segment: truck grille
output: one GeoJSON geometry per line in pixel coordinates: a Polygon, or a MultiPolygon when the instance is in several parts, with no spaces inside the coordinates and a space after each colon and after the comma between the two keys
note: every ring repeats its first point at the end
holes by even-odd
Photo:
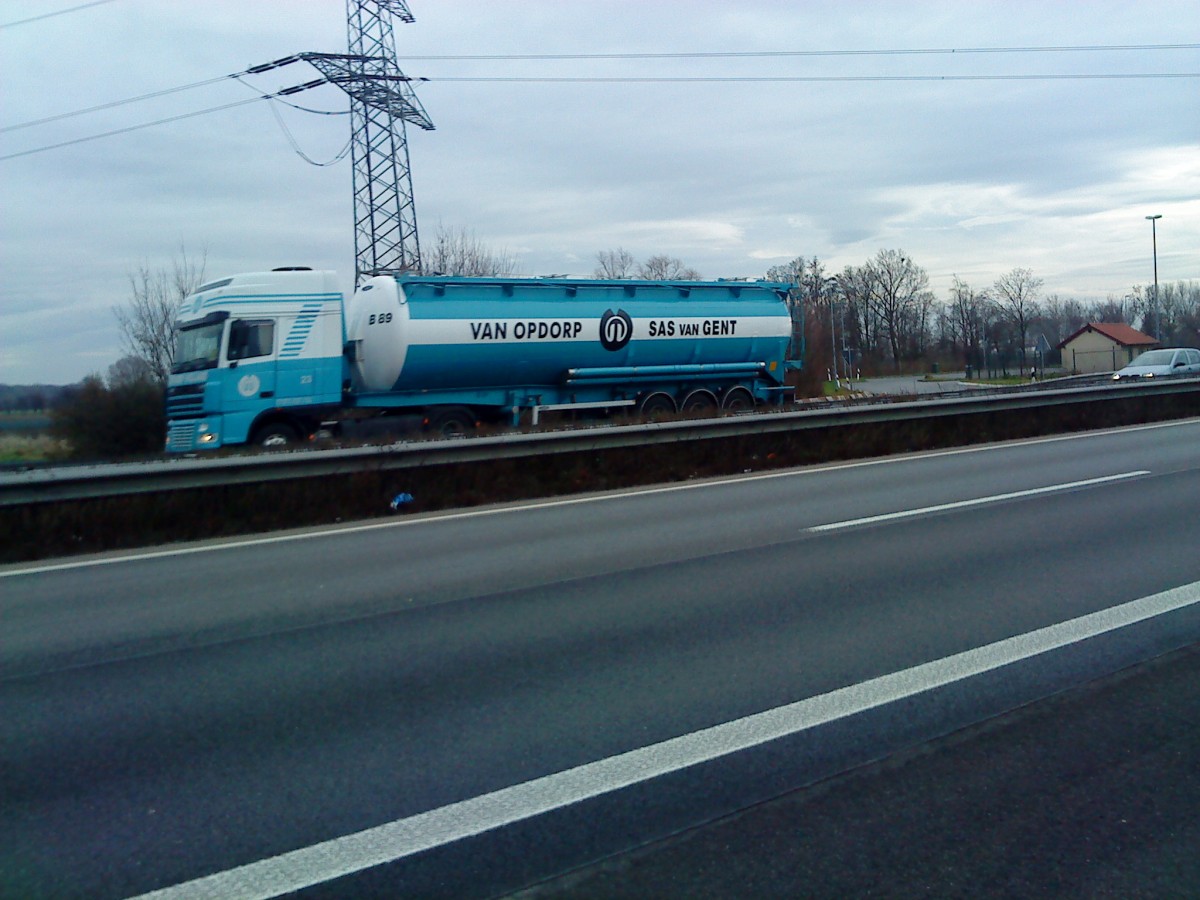
{"type": "Polygon", "coordinates": [[[197,418],[203,415],[204,384],[197,385],[185,385],[173,387],[168,389],[166,401],[166,411],[168,419],[187,418],[197,418]]]}
{"type": "Polygon", "coordinates": [[[166,446],[167,450],[184,451],[193,449],[196,431],[196,422],[170,422],[168,429],[166,446]]]}

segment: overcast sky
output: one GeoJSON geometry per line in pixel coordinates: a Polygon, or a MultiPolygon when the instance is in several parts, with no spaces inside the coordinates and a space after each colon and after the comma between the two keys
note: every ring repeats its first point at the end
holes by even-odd
{"type": "MultiPolygon", "coordinates": [[[[417,89],[437,131],[408,130],[418,222],[427,242],[441,225],[472,230],[482,242],[516,256],[522,274],[592,275],[598,251],[623,246],[640,260],[658,252],[678,257],[706,277],[756,276],[797,256],[819,256],[832,271],[865,261],[881,249],[899,249],[927,270],[942,300],[955,273],[980,289],[1014,267],[1031,268],[1050,293],[1087,300],[1121,295],[1152,279],[1150,214],[1158,214],[1159,281],[1200,279],[1200,78],[678,83],[505,83],[495,78],[584,76],[715,77],[939,76],[1200,73],[1198,49],[646,59],[464,60],[419,58],[474,55],[907,50],[1200,44],[1200,5],[1194,0],[983,2],[819,2],[671,0],[410,0],[416,24],[396,24],[396,41],[405,74],[432,79],[417,89]]],[[[128,274],[140,265],[167,267],[180,250],[207,258],[208,277],[296,264],[337,270],[350,291],[354,268],[350,160],[321,168],[298,156],[267,102],[255,103],[125,134],[0,161],[0,383],[67,383],[104,370],[122,354],[112,307],[129,297],[128,274]]],[[[257,91],[231,79],[34,127],[12,125],[218,78],[300,51],[346,52],[344,0],[106,0],[0,0],[0,157],[249,98],[257,91]]],[[[330,161],[348,142],[349,120],[276,106],[287,131],[308,157],[330,161]]],[[[317,77],[301,63],[246,80],[261,93],[317,77]]],[[[327,85],[294,98],[311,109],[345,111],[345,95],[327,85]]]]}

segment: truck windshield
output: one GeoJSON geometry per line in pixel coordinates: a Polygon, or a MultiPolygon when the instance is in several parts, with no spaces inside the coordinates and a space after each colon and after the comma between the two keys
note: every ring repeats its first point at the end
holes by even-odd
{"type": "Polygon", "coordinates": [[[221,321],[178,330],[172,373],[180,373],[216,367],[219,356],[220,345],[225,323],[221,321]]]}

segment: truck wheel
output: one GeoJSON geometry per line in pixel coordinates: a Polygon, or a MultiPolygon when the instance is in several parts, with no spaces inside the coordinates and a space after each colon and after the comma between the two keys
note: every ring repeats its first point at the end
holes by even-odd
{"type": "Polygon", "coordinates": [[[751,410],[755,407],[755,399],[749,390],[741,386],[736,386],[727,390],[723,396],[721,406],[724,411],[731,412],[739,412],[751,410]]]}
{"type": "Polygon", "coordinates": [[[447,407],[435,411],[429,416],[427,426],[428,431],[434,434],[445,437],[462,436],[472,433],[476,426],[476,418],[473,412],[465,407],[447,407]]]}
{"type": "Polygon", "coordinates": [[[643,419],[656,420],[675,413],[677,409],[674,399],[668,393],[656,392],[644,397],[639,406],[639,414],[643,419]]]}
{"type": "Polygon", "coordinates": [[[716,397],[712,392],[705,389],[696,389],[687,394],[680,406],[680,410],[685,414],[696,415],[704,415],[713,413],[718,410],[718,402],[716,397]]]}
{"type": "Polygon", "coordinates": [[[291,446],[299,442],[300,435],[293,427],[285,423],[274,423],[261,428],[256,432],[253,443],[265,448],[277,449],[291,446]]]}

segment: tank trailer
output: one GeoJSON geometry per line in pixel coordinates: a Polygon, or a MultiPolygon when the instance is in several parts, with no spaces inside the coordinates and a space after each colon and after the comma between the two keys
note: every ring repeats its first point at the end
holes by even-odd
{"type": "Polygon", "coordinates": [[[550,410],[625,411],[649,418],[674,412],[739,411],[791,400],[784,373],[800,363],[787,358],[794,332],[785,283],[731,281],[709,282],[383,275],[364,278],[347,301],[338,289],[335,272],[303,269],[280,269],[223,278],[203,285],[181,302],[176,325],[177,345],[166,397],[168,452],[191,452],[247,443],[281,447],[324,432],[349,432],[383,416],[409,416],[418,426],[439,434],[465,433],[482,421],[518,423],[550,410]]]}

